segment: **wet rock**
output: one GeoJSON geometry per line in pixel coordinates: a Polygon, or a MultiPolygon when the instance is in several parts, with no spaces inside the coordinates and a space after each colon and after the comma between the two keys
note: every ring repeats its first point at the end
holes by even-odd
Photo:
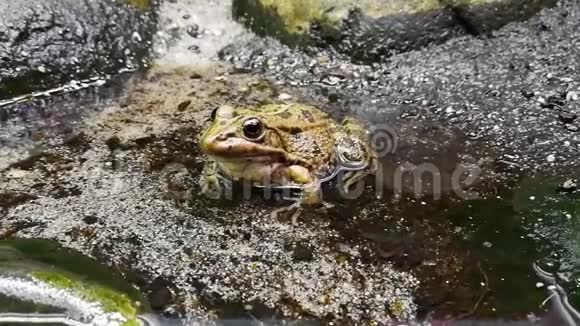
{"type": "Polygon", "coordinates": [[[554,5],[556,0],[542,0],[530,2],[522,0],[485,1],[457,0],[442,1],[430,0],[390,0],[353,2],[348,0],[336,2],[322,0],[307,2],[264,0],[255,1],[243,0],[235,0],[233,8],[234,16],[243,21],[260,35],[269,35],[277,37],[287,44],[326,47],[331,46],[359,61],[382,61],[394,54],[422,47],[432,43],[439,43],[455,36],[488,32],[502,26],[511,21],[527,18],[543,7],[554,5]]]}
{"type": "Polygon", "coordinates": [[[558,191],[560,192],[569,193],[576,191],[578,186],[578,181],[574,179],[569,179],[563,182],[561,186],[558,187],[558,191]]]}
{"type": "MultiPolygon", "coordinates": [[[[579,37],[573,20],[562,19],[561,12],[566,11],[574,15],[580,10],[576,2],[567,0],[566,5],[544,10],[540,15],[521,23],[510,24],[494,32],[494,37],[479,41],[473,38],[456,38],[441,45],[433,44],[423,51],[400,54],[390,57],[389,62],[372,66],[352,65],[342,56],[330,56],[326,63],[317,62],[314,66],[315,57],[271,41],[254,39],[225,48],[221,57],[239,66],[266,74],[281,84],[294,85],[308,95],[310,100],[325,103],[333,113],[348,113],[357,115],[380,128],[389,127],[398,142],[397,150],[385,160],[385,170],[394,171],[408,164],[415,172],[419,166],[430,171],[436,170],[441,178],[443,191],[452,190],[452,175],[465,168],[483,178],[500,176],[497,172],[487,173],[486,169],[496,169],[490,162],[506,154],[515,157],[509,160],[512,174],[518,169],[534,170],[553,169],[554,164],[570,169],[577,158],[578,137],[570,137],[570,131],[577,131],[576,120],[563,126],[558,123],[558,114],[564,111],[578,114],[573,107],[577,102],[567,100],[567,93],[578,88],[578,72],[569,67],[576,67],[575,49],[568,41],[577,42],[579,37]],[[327,71],[338,66],[348,78],[331,80],[327,71]],[[560,160],[550,163],[545,160],[546,153],[558,147],[560,160]],[[542,32],[538,26],[540,21],[559,27],[549,32],[542,32]],[[323,95],[338,91],[342,95],[338,101],[331,103],[323,95]],[[547,62],[543,58],[552,56],[555,48],[561,49],[558,59],[547,62]],[[466,163],[462,158],[462,152],[476,158],[466,163]],[[492,56],[484,58],[480,54],[491,49],[492,56]],[[369,75],[381,75],[376,81],[368,80],[369,75]],[[514,76],[523,76],[519,82],[512,82],[514,76]],[[534,78],[523,78],[532,72],[534,78]],[[465,84],[465,79],[478,81],[465,84]],[[562,77],[569,81],[562,85],[562,77]]],[[[392,182],[392,186],[414,193],[412,176],[407,180],[392,182]]],[[[385,181],[397,179],[397,173],[390,172],[385,181]]],[[[418,193],[434,194],[424,187],[418,193]]]]}
{"type": "MultiPolygon", "coordinates": [[[[66,321],[82,323],[83,318],[88,318],[95,324],[103,325],[118,324],[137,324],[137,315],[143,309],[148,310],[148,306],[139,293],[118,274],[112,270],[77,252],[66,249],[54,242],[37,239],[0,240],[0,295],[2,296],[0,310],[1,314],[21,313],[22,322],[31,317],[41,321],[47,312],[61,313],[66,321]]],[[[51,321],[45,320],[46,323],[54,323],[54,317],[51,321]]]]}
{"type": "Polygon", "coordinates": [[[236,0],[233,8],[234,16],[242,20],[260,35],[274,35],[287,44],[315,45],[323,47],[332,46],[358,60],[371,61],[378,61],[395,53],[423,46],[434,41],[442,41],[450,37],[463,34],[461,27],[455,24],[452,11],[440,5],[435,1],[384,1],[377,3],[366,1],[356,5],[349,1],[343,1],[338,3],[322,1],[304,2],[280,1],[258,1],[236,0]]]}
{"type": "Polygon", "coordinates": [[[547,7],[551,7],[557,4],[558,0],[492,0],[476,1],[454,0],[443,0],[439,2],[451,5],[459,22],[468,30],[470,34],[487,34],[508,23],[514,21],[522,21],[532,16],[543,8],[547,7]]]}
{"type": "Polygon", "coordinates": [[[67,83],[69,81],[116,73],[122,69],[132,69],[142,65],[148,51],[150,41],[155,28],[155,6],[146,1],[115,1],[109,0],[87,1],[7,1],[0,3],[0,43],[0,99],[35,91],[43,90],[67,83]]]}
{"type": "MultiPolygon", "coordinates": [[[[182,67],[170,72],[150,72],[145,81],[132,92],[126,106],[90,118],[82,129],[90,142],[89,151],[77,153],[61,144],[46,150],[46,156],[67,151],[66,156],[73,162],[37,160],[30,164],[36,168],[19,179],[10,179],[0,170],[0,184],[9,191],[32,189],[41,202],[21,203],[0,213],[0,231],[19,237],[40,236],[58,240],[140,277],[131,279],[140,285],[156,309],[163,311],[175,307],[195,316],[209,317],[208,309],[217,312],[219,317],[227,316],[232,307],[267,305],[269,316],[300,317],[365,320],[391,320],[384,305],[397,304],[404,317],[412,317],[415,307],[411,296],[418,282],[410,273],[398,271],[388,263],[372,261],[349,264],[337,260],[333,242],[348,242],[329,223],[329,217],[315,216],[301,220],[305,225],[298,228],[270,216],[272,206],[259,199],[212,201],[199,194],[198,180],[204,160],[198,149],[197,138],[202,127],[206,126],[212,110],[226,99],[236,105],[255,105],[274,98],[285,91],[251,74],[225,74],[226,69],[218,68],[192,71],[182,67]],[[150,141],[123,151],[111,150],[105,142],[114,135],[124,142],[134,142],[146,134],[150,141]],[[52,187],[63,183],[80,188],[79,197],[50,197],[52,187]],[[185,189],[190,190],[187,201],[173,200],[166,193],[180,194],[185,189]],[[94,214],[99,221],[89,227],[81,220],[88,214],[94,214]],[[178,105],[188,99],[195,110],[178,110],[178,105]],[[90,241],[79,233],[79,228],[91,230],[90,241]],[[107,167],[113,153],[116,158],[116,169],[107,167]],[[283,238],[300,245],[286,248],[283,238]],[[36,180],[42,180],[47,186],[34,188],[36,180]],[[197,73],[203,77],[193,82],[189,77],[197,73]],[[220,97],[218,90],[224,90],[228,97],[220,97]],[[61,167],[72,163],[68,170],[61,167]],[[320,303],[321,296],[329,299],[320,303]]],[[[362,209],[356,208],[347,214],[356,214],[362,209]]]]}

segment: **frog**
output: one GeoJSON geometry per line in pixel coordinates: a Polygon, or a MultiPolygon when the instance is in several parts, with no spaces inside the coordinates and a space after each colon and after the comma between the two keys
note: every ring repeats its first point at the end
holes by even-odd
{"type": "Polygon", "coordinates": [[[377,170],[377,153],[371,143],[368,129],[362,121],[350,116],[345,117],[341,123],[331,118],[328,113],[313,105],[301,103],[276,103],[254,106],[245,106],[237,107],[227,104],[217,107],[212,111],[209,124],[198,139],[201,152],[207,156],[200,179],[201,193],[214,198],[224,197],[224,188],[230,188],[233,182],[245,181],[255,188],[295,190],[286,192],[284,199],[292,201],[291,205],[273,210],[271,214],[274,219],[282,212],[292,213],[291,222],[295,225],[304,208],[324,206],[321,185],[342,175],[339,190],[349,193],[354,185],[377,170]]]}

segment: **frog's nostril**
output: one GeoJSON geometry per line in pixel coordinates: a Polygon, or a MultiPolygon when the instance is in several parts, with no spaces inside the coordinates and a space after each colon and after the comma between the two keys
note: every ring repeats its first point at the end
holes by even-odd
{"type": "Polygon", "coordinates": [[[224,133],[223,133],[221,134],[220,134],[216,136],[216,140],[220,141],[224,141],[228,139],[228,135],[224,133]]]}

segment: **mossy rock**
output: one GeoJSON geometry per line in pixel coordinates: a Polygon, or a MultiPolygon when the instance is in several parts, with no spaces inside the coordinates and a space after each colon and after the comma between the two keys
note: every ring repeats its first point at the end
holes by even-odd
{"type": "Polygon", "coordinates": [[[122,325],[129,326],[136,326],[141,324],[137,320],[138,309],[128,295],[117,291],[107,286],[98,285],[93,283],[80,281],[54,271],[35,271],[30,274],[35,279],[60,289],[64,289],[72,292],[84,299],[90,302],[94,302],[100,305],[106,313],[119,312],[127,321],[122,325]]]}
{"type": "Polygon", "coordinates": [[[420,48],[432,43],[440,43],[455,36],[484,33],[502,26],[509,21],[526,18],[546,6],[554,5],[555,0],[380,0],[363,0],[359,1],[345,0],[336,1],[324,0],[233,0],[233,16],[243,22],[259,35],[275,36],[284,43],[292,46],[309,47],[332,47],[350,56],[357,62],[373,62],[382,61],[394,54],[420,48]]]}
{"type": "MultiPolygon", "coordinates": [[[[85,301],[97,303],[105,313],[118,313],[126,319],[125,325],[138,325],[137,314],[149,311],[145,298],[121,276],[106,266],[100,264],[88,257],[62,247],[55,242],[37,239],[0,240],[0,278],[5,277],[31,279],[56,289],[64,289],[85,301]]],[[[45,312],[59,307],[50,308],[45,304],[38,304],[32,305],[24,299],[14,298],[1,304],[10,311],[0,310],[2,312],[14,312],[13,310],[24,313],[45,312]]]]}

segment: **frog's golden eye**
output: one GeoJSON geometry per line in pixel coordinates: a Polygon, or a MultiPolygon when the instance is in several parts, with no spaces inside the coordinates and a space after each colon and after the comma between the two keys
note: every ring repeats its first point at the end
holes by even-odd
{"type": "Polygon", "coordinates": [[[249,118],[243,123],[243,127],[242,130],[245,137],[250,140],[256,140],[260,139],[263,135],[264,128],[262,123],[259,119],[255,118],[249,118]]]}

